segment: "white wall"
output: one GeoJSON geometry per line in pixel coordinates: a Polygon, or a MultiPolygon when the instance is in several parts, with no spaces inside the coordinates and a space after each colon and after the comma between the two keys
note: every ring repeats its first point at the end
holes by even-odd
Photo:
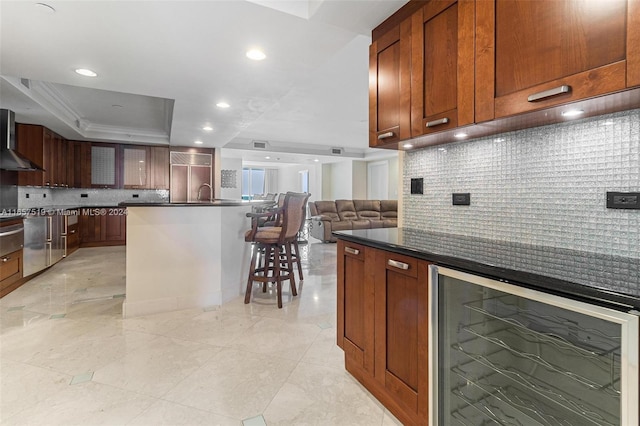
{"type": "Polygon", "coordinates": [[[352,177],[351,181],[352,191],[352,196],[349,198],[356,199],[367,199],[367,161],[352,161],[352,177]]]}
{"type": "Polygon", "coordinates": [[[322,176],[323,166],[316,164],[311,164],[309,165],[292,165],[279,167],[279,179],[278,192],[285,192],[290,191],[299,192],[302,190],[300,172],[306,170],[309,172],[309,191],[311,194],[310,201],[318,200],[322,199],[322,190],[323,186],[322,181],[322,176]]]}
{"type": "Polygon", "coordinates": [[[351,160],[347,160],[331,164],[331,191],[327,200],[348,199],[353,199],[352,194],[353,194],[351,182],[352,182],[353,171],[352,162],[351,160]]]}

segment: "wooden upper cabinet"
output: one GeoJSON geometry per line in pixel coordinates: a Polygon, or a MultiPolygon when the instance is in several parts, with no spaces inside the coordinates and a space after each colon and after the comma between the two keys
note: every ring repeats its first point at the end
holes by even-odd
{"type": "Polygon", "coordinates": [[[480,122],[546,108],[624,90],[640,84],[640,8],[638,0],[619,0],[597,1],[588,0],[540,1],[484,0],[476,2],[477,25],[476,52],[476,121],[480,122]]]}
{"type": "Polygon", "coordinates": [[[44,171],[35,172],[31,171],[25,172],[19,172],[18,185],[23,186],[65,187],[69,186],[67,169],[67,141],[63,138],[45,127],[39,125],[23,124],[16,124],[16,147],[18,151],[36,164],[43,167],[44,171]]]}
{"type": "Polygon", "coordinates": [[[411,55],[411,136],[414,137],[474,123],[474,18],[475,6],[473,0],[451,0],[449,1],[431,1],[412,15],[411,55]]]}
{"type": "Polygon", "coordinates": [[[164,189],[168,190],[170,186],[170,158],[169,147],[160,146],[158,147],[150,147],[150,189],[164,189]]]}
{"type": "Polygon", "coordinates": [[[373,147],[396,142],[411,137],[410,121],[411,73],[410,65],[411,57],[411,19],[406,19],[373,42],[370,47],[369,64],[369,145],[373,147]]]}
{"type": "Polygon", "coordinates": [[[120,170],[121,159],[119,153],[119,145],[115,144],[97,143],[92,143],[90,156],[91,160],[91,187],[98,188],[120,188],[121,175],[120,170]]]}
{"type": "Polygon", "coordinates": [[[122,163],[123,187],[126,189],[132,189],[147,188],[150,186],[149,182],[150,156],[149,147],[143,146],[122,146],[122,163]]]}

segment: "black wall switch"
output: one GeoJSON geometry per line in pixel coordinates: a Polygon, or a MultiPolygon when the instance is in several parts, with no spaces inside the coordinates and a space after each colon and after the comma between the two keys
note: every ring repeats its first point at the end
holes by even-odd
{"type": "Polygon", "coordinates": [[[423,178],[411,178],[411,194],[423,194],[423,178]]]}
{"type": "Polygon", "coordinates": [[[139,198],[139,194],[133,194],[132,197],[135,198],[139,198]]]}
{"type": "Polygon", "coordinates": [[[453,193],[452,196],[452,204],[455,205],[470,205],[470,193],[453,193]]]}
{"type": "Polygon", "coordinates": [[[607,192],[607,208],[618,209],[640,209],[640,192],[607,192]]]}
{"type": "Polygon", "coordinates": [[[82,197],[80,198],[88,198],[88,194],[84,193],[83,192],[80,196],[82,197]]]}

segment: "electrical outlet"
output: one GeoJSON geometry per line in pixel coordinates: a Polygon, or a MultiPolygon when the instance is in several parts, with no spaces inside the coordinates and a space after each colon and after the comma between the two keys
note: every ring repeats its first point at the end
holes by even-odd
{"type": "Polygon", "coordinates": [[[423,178],[411,178],[411,194],[423,194],[423,178]]]}
{"type": "Polygon", "coordinates": [[[470,193],[453,193],[452,196],[452,204],[455,205],[470,205],[470,193]]]}
{"type": "Polygon", "coordinates": [[[139,194],[133,194],[132,197],[135,198],[139,198],[139,194]]]}
{"type": "Polygon", "coordinates": [[[607,208],[616,209],[640,209],[640,192],[607,192],[607,208]]]}
{"type": "Polygon", "coordinates": [[[82,197],[80,198],[88,198],[88,194],[84,193],[83,192],[80,196],[82,197]]]}

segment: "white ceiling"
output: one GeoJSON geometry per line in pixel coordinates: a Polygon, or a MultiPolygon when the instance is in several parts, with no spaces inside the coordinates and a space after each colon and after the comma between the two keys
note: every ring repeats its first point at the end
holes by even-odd
{"type": "Polygon", "coordinates": [[[15,110],[17,122],[42,124],[70,139],[136,142],[192,146],[195,140],[202,140],[205,147],[250,149],[252,140],[268,141],[271,146],[293,153],[306,153],[316,156],[331,147],[343,147],[346,156],[363,156],[368,154],[368,48],[371,30],[401,6],[407,0],[314,0],[151,1],[43,1],[56,11],[32,1],[0,1],[0,107],[15,110]],[[262,61],[250,61],[244,54],[251,47],[262,48],[268,57],[262,61]],[[77,68],[90,68],[99,74],[94,78],[84,77],[73,72],[77,68]],[[222,110],[214,105],[224,100],[232,106],[222,110]],[[209,132],[202,129],[207,124],[215,129],[209,132]]]}

